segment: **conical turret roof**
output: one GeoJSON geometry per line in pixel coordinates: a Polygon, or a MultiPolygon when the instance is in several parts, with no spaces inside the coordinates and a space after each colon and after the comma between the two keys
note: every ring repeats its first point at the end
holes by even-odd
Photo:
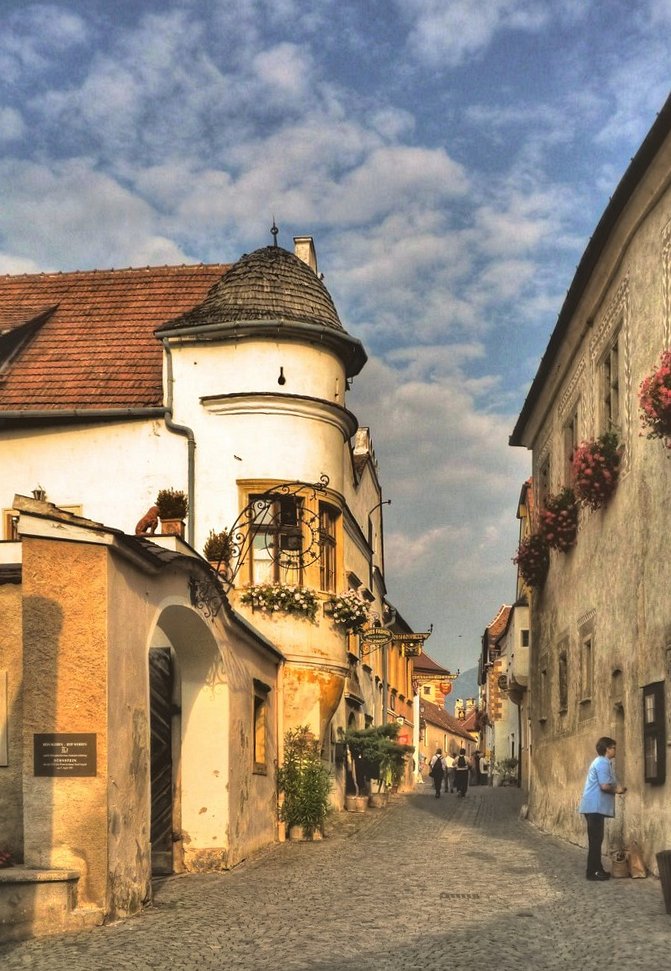
{"type": "Polygon", "coordinates": [[[161,331],[213,325],[220,325],[269,320],[307,323],[322,326],[345,333],[330,295],[323,283],[308,265],[292,253],[278,246],[266,246],[243,256],[212,286],[204,300],[194,308],[160,328],[161,331]]]}

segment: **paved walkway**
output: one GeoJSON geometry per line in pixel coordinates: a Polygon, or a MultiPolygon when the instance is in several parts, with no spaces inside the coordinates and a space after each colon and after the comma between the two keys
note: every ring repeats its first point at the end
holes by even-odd
{"type": "Polygon", "coordinates": [[[156,885],[154,906],[129,921],[72,935],[0,946],[1,971],[120,971],[234,969],[238,971],[431,971],[459,966],[484,971],[598,969],[665,971],[671,964],[671,916],[666,915],[659,881],[654,878],[589,883],[584,879],[585,851],[541,833],[519,817],[521,794],[515,789],[472,788],[465,800],[449,794],[437,801],[427,786],[408,796],[398,796],[388,808],[358,817],[342,813],[323,842],[280,845],[226,874],[189,875],[164,879],[156,885]]]}

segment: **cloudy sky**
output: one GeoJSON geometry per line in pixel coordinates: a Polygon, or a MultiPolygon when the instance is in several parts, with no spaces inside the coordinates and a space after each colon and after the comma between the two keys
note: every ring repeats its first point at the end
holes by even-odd
{"type": "Polygon", "coordinates": [[[315,236],[319,264],[346,328],[365,342],[370,361],[352,389],[349,405],[372,430],[385,497],[389,597],[417,630],[435,624],[428,651],[453,669],[475,664],[482,632],[500,605],[515,596],[516,499],[529,470],[528,455],[506,444],[584,246],[620,177],[668,95],[671,25],[670,0],[264,0],[4,0],[0,6],[0,273],[189,262],[230,261],[268,242],[273,215],[280,228],[280,244],[291,250],[293,234],[315,236]]]}

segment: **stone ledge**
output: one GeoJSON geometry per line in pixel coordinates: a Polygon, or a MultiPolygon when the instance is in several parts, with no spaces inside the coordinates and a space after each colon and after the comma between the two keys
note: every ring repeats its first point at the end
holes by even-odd
{"type": "Polygon", "coordinates": [[[79,879],[80,875],[79,871],[65,870],[37,869],[19,865],[0,869],[0,884],[42,883],[75,881],[79,879]]]}

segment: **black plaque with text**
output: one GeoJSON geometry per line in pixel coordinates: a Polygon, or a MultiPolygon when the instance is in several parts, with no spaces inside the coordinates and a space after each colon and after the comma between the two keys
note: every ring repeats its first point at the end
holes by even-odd
{"type": "Polygon", "coordinates": [[[34,775],[46,777],[94,777],[97,773],[96,733],[46,733],[34,735],[34,775]]]}

